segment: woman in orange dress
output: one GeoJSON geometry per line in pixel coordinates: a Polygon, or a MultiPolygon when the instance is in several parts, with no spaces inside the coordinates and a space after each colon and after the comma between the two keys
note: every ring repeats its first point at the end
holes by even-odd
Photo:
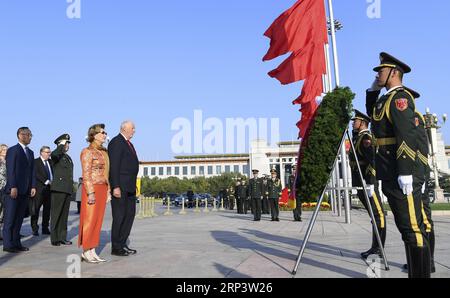
{"type": "Polygon", "coordinates": [[[109,160],[107,150],[103,145],[107,137],[104,124],[95,124],[89,128],[88,135],[88,142],[91,144],[81,152],[81,158],[83,183],[82,190],[82,196],[78,243],[83,249],[82,260],[91,263],[97,263],[106,261],[98,256],[94,249],[99,246],[100,236],[106,205],[110,198],[110,189],[108,180],[109,176],[109,160]]]}

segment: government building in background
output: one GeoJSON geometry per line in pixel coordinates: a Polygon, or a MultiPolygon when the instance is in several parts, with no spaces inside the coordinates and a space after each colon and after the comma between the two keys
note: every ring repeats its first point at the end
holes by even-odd
{"type": "Polygon", "coordinates": [[[161,161],[141,161],[140,166],[139,177],[146,177],[153,178],[157,177],[162,179],[172,177],[176,177],[180,179],[186,178],[189,179],[197,177],[207,177],[219,176],[224,173],[239,173],[250,178],[252,169],[258,169],[260,172],[260,177],[264,175],[270,175],[270,169],[275,168],[282,178],[283,185],[286,185],[289,176],[292,172],[292,165],[296,163],[300,142],[296,141],[284,142],[279,142],[276,147],[272,147],[264,140],[253,140],[250,145],[250,152],[241,154],[227,154],[197,155],[175,156],[173,160],[161,161]]]}

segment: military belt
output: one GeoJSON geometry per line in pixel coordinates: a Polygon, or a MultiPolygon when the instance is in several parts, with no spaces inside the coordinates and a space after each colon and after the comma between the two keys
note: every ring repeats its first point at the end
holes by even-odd
{"type": "Polygon", "coordinates": [[[393,145],[397,144],[397,141],[395,137],[391,137],[393,138],[382,138],[376,139],[377,146],[384,146],[393,145]]]}

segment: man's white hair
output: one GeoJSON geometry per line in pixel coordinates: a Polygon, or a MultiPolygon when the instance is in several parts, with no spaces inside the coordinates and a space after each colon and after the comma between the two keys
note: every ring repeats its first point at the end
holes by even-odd
{"type": "Polygon", "coordinates": [[[134,125],[134,122],[130,120],[126,120],[122,122],[120,128],[121,131],[125,131],[124,130],[128,123],[129,124],[134,125]]]}

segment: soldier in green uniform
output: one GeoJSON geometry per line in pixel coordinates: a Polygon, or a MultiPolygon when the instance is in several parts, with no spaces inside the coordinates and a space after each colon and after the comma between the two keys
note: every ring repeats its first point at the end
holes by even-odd
{"type": "Polygon", "coordinates": [[[53,180],[51,186],[51,243],[53,246],[70,245],[73,243],[67,240],[67,226],[71,196],[73,192],[73,161],[67,153],[69,149],[70,141],[70,137],[67,133],[57,138],[54,143],[58,146],[51,154],[51,158],[53,165],[53,180]]]}
{"type": "Polygon", "coordinates": [[[234,210],[235,202],[235,191],[233,187],[231,186],[228,190],[229,206],[229,210],[234,210]]]}
{"type": "Polygon", "coordinates": [[[263,187],[263,191],[262,208],[262,214],[270,214],[269,204],[268,195],[268,183],[269,179],[266,174],[262,178],[263,187]]]}
{"type": "Polygon", "coordinates": [[[260,221],[262,209],[261,208],[261,204],[263,197],[263,184],[261,180],[258,176],[259,170],[254,169],[252,172],[254,176],[253,177],[249,182],[249,197],[251,198],[253,210],[254,217],[254,221],[260,221]]]}
{"type": "Polygon", "coordinates": [[[413,278],[430,278],[430,272],[431,260],[429,244],[426,235],[422,212],[421,187],[420,176],[417,171],[416,164],[418,135],[415,118],[415,105],[413,96],[402,85],[403,74],[411,72],[410,67],[396,58],[384,52],[380,54],[380,65],[374,68],[378,74],[371,88],[367,90],[366,107],[372,117],[372,130],[377,142],[376,167],[377,179],[382,181],[382,191],[388,199],[389,204],[394,215],[396,224],[402,236],[405,246],[408,268],[408,277],[413,278]],[[387,93],[379,98],[381,88],[387,88],[387,93]]]}
{"type": "Polygon", "coordinates": [[[281,180],[277,177],[277,173],[276,169],[272,169],[271,172],[271,178],[268,182],[268,195],[271,215],[272,221],[279,221],[279,199],[281,195],[282,189],[281,180]]]}
{"type": "MultiPolygon", "coordinates": [[[[368,127],[370,122],[370,118],[362,112],[355,110],[355,115],[352,119],[353,123],[353,134],[352,141],[354,145],[359,164],[367,187],[366,193],[369,198],[371,207],[372,208],[376,224],[381,240],[383,247],[386,239],[386,231],[384,210],[382,204],[381,197],[378,190],[378,183],[376,178],[375,163],[375,146],[372,135],[368,127]]],[[[350,154],[350,161],[352,177],[352,183],[354,187],[361,187],[363,186],[355,158],[353,154],[350,154]]],[[[380,247],[379,247],[375,232],[373,230],[372,239],[372,246],[368,251],[360,253],[363,259],[367,259],[369,255],[374,254],[382,256],[380,247]]],[[[368,212],[368,207],[365,195],[363,190],[358,190],[358,197],[368,212]]]]}
{"type": "MultiPolygon", "coordinates": [[[[435,244],[434,225],[432,217],[429,194],[429,184],[431,168],[430,168],[428,160],[429,154],[429,141],[427,132],[425,128],[425,120],[423,116],[420,112],[416,111],[416,117],[415,119],[418,132],[418,147],[416,160],[419,176],[418,180],[422,183],[423,182],[421,190],[422,194],[423,214],[425,227],[426,227],[427,238],[430,246],[431,262],[431,273],[435,273],[434,252],[435,244]]],[[[404,87],[416,100],[420,97],[419,93],[409,88],[404,87]]],[[[407,265],[405,265],[405,269],[407,269],[407,265]]]]}
{"type": "Polygon", "coordinates": [[[243,213],[246,214],[250,208],[251,203],[249,198],[249,194],[248,185],[246,185],[246,180],[242,178],[241,187],[238,191],[239,193],[239,197],[242,198],[242,203],[243,213]]]}
{"type": "MultiPolygon", "coordinates": [[[[302,220],[301,215],[302,217],[301,201],[298,195],[296,195],[295,199],[296,203],[296,207],[293,209],[293,213],[294,221],[297,221],[302,222],[302,220]]],[[[289,186],[288,184],[289,191],[289,195],[291,198],[294,194],[294,188],[296,184],[295,182],[296,172],[296,166],[295,163],[292,167],[292,173],[289,177],[289,186]]]]}

